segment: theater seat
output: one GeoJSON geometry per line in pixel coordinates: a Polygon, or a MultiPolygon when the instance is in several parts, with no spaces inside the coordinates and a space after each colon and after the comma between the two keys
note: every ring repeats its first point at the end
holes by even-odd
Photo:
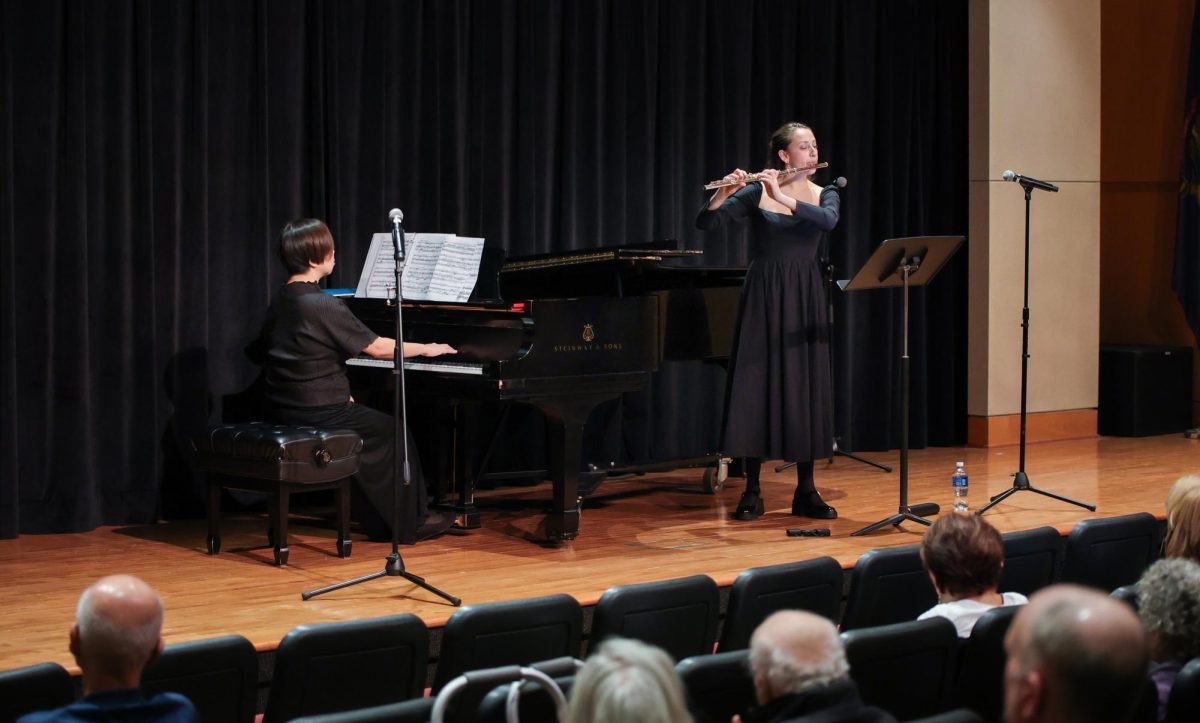
{"type": "Polygon", "coordinates": [[[756,704],[755,689],[749,665],[749,650],[741,649],[707,655],[693,656],[679,662],[676,669],[683,683],[688,696],[688,703],[697,723],[727,723],[734,714],[743,714],[756,704]]]}
{"type": "Polygon", "coordinates": [[[419,698],[398,703],[327,714],[308,716],[295,719],[293,723],[427,723],[430,719],[434,701],[433,698],[419,698]]]}
{"type": "MultiPolygon", "coordinates": [[[[527,722],[548,721],[557,721],[555,703],[552,693],[542,684],[535,682],[525,682],[520,685],[517,704],[517,720],[527,722]]],[[[476,712],[470,719],[475,723],[507,723],[507,705],[511,684],[496,686],[485,695],[476,712]]],[[[575,680],[575,674],[582,665],[583,661],[567,658],[530,665],[528,666],[546,673],[558,688],[568,699],[575,680]]]]}
{"type": "Polygon", "coordinates": [[[725,621],[720,640],[719,649],[724,652],[748,647],[753,630],[771,614],[780,610],[795,609],[810,611],[837,622],[843,583],[843,571],[840,564],[830,556],[804,561],[749,569],[739,574],[731,588],[725,621]]]}
{"type": "Polygon", "coordinates": [[[275,667],[263,723],[291,720],[296,717],[379,706],[421,696],[427,670],[429,649],[428,632],[423,621],[411,613],[396,616],[296,627],[283,638],[276,653],[275,667]]]}
{"type": "Polygon", "coordinates": [[[949,707],[959,644],[955,625],[941,617],[849,631],[841,634],[852,677],[858,685],[864,701],[888,711],[902,721],[945,712],[949,707]]]}
{"type": "Polygon", "coordinates": [[[1200,720],[1200,656],[1186,664],[1178,675],[1169,695],[1166,723],[1193,723],[1200,720]]]}
{"type": "Polygon", "coordinates": [[[1153,515],[1144,512],[1116,517],[1082,520],[1072,529],[1067,539],[1062,581],[1095,587],[1110,592],[1121,586],[1136,583],[1145,570],[1159,555],[1161,540],[1160,525],[1153,515]]]}
{"type": "Polygon", "coordinates": [[[194,703],[202,721],[227,721],[233,723],[244,723],[254,720],[258,687],[258,666],[256,650],[247,639],[238,634],[216,638],[166,645],[161,656],[142,673],[141,689],[148,696],[163,692],[180,693],[194,703]]]}
{"type": "Polygon", "coordinates": [[[27,713],[58,708],[75,702],[75,688],[71,677],[63,667],[54,663],[43,663],[36,665],[0,672],[0,721],[11,721],[27,713]]]}
{"type": "Polygon", "coordinates": [[[922,565],[918,546],[911,545],[902,547],[871,550],[860,557],[851,573],[851,581],[841,625],[842,630],[847,630],[915,620],[920,614],[937,604],[937,595],[922,565]]]}
{"type": "Polygon", "coordinates": [[[1136,612],[1139,610],[1139,585],[1135,583],[1128,585],[1124,585],[1112,591],[1110,596],[1127,604],[1136,612]]]}
{"type": "Polygon", "coordinates": [[[517,684],[517,710],[525,713],[515,720],[530,721],[557,721],[558,702],[566,706],[566,695],[556,682],[557,678],[573,681],[574,673],[583,663],[575,658],[564,657],[531,666],[508,665],[468,671],[446,683],[436,695],[431,719],[443,723],[476,723],[511,720],[506,714],[508,694],[513,690],[513,684],[517,684]],[[535,695],[533,689],[539,689],[546,694],[545,699],[535,695]]]}
{"type": "Polygon", "coordinates": [[[564,594],[536,598],[465,606],[453,614],[443,629],[440,657],[437,662],[433,690],[437,693],[451,680],[468,671],[511,665],[528,665],[535,662],[564,657],[579,658],[582,634],[582,611],[576,599],[564,594]]]}
{"type": "Polygon", "coordinates": [[[1022,606],[1000,606],[987,611],[977,621],[962,649],[955,695],[955,705],[973,710],[985,721],[992,723],[1002,720],[1004,673],[1006,658],[1004,640],[1011,623],[1022,606]]]}
{"type": "Polygon", "coordinates": [[[1002,534],[1004,549],[1004,564],[998,588],[1000,592],[1016,592],[1027,596],[1054,583],[1057,578],[1064,545],[1062,535],[1053,527],[1046,526],[1038,528],[1002,534]]]}
{"type": "Polygon", "coordinates": [[[692,656],[712,653],[716,638],[719,610],[719,591],[712,579],[703,575],[615,587],[606,591],[595,606],[588,651],[596,650],[604,639],[611,636],[636,639],[661,648],[676,661],[692,656]]]}

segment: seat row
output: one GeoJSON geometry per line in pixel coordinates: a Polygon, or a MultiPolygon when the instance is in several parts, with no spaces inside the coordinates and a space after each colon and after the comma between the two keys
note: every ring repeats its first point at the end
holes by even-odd
{"type": "MultiPolygon", "coordinates": [[[[744,650],[756,625],[779,609],[806,609],[837,621],[842,598],[844,570],[830,557],[743,571],[731,588],[725,622],[718,639],[720,596],[716,584],[705,575],[611,588],[594,607],[590,641],[616,636],[640,639],[665,649],[676,661],[711,655],[717,643],[721,653],[744,650]]],[[[265,716],[267,723],[320,713],[381,705],[421,696],[427,679],[430,637],[423,621],[409,614],[386,618],[298,627],[286,635],[278,648],[265,716]]],[[[553,595],[541,598],[467,606],[456,612],[443,628],[432,686],[434,694],[465,671],[565,657],[578,658],[583,651],[583,610],[570,595],[553,595]]],[[[1070,532],[1064,554],[1061,534],[1049,527],[1004,535],[1006,563],[1000,589],[1029,594],[1060,579],[1111,589],[1137,580],[1159,551],[1159,523],[1143,513],[1124,517],[1082,521],[1070,532]]],[[[142,685],[151,692],[174,690],[194,699],[205,720],[251,720],[255,709],[258,678],[256,652],[245,638],[231,636],[168,646],[159,662],[146,670],[142,685]]],[[[935,593],[921,565],[917,546],[866,552],[853,569],[841,622],[844,632],[910,621],[937,602],[935,593]]],[[[19,690],[24,700],[40,689],[21,674],[59,682],[45,684],[60,697],[37,702],[44,709],[74,699],[70,679],[60,666],[0,674],[0,700],[10,700],[5,690],[19,690]]]]}

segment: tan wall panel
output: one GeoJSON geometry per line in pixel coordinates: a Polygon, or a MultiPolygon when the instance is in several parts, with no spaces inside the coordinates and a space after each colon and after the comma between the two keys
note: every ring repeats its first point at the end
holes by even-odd
{"type": "Polygon", "coordinates": [[[989,59],[989,177],[996,179],[1007,169],[1054,181],[1099,180],[1101,11],[1095,0],[1005,0],[990,2],[989,59]]]}
{"type": "Polygon", "coordinates": [[[1038,412],[1095,408],[1097,395],[1099,277],[1100,75],[1101,26],[1099,5],[1093,0],[974,0],[969,12],[971,106],[970,132],[972,257],[968,344],[968,413],[976,417],[1014,414],[1020,411],[1021,325],[1024,258],[1024,196],[1020,186],[999,181],[1001,172],[1010,169],[1059,183],[1061,193],[1034,193],[1030,280],[1031,319],[1028,410],[1038,412]]]}

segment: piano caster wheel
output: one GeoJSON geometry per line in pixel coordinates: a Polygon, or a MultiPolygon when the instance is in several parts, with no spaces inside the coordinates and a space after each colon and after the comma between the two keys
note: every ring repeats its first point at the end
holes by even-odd
{"type": "Polygon", "coordinates": [[[726,460],[721,460],[716,467],[710,467],[705,469],[703,477],[703,486],[706,492],[710,494],[715,494],[719,492],[724,488],[725,482],[728,476],[728,464],[726,460]]]}

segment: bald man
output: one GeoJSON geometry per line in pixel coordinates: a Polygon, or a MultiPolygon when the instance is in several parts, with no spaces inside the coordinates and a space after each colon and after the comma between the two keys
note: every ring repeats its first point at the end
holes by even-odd
{"type": "Polygon", "coordinates": [[[78,604],[75,623],[70,632],[70,650],[81,670],[85,697],[68,706],[52,711],[29,714],[21,718],[19,723],[67,723],[79,721],[106,721],[198,723],[198,716],[192,703],[182,696],[174,693],[162,693],[146,699],[139,690],[143,668],[161,654],[163,646],[161,634],[163,603],[158,594],[142,580],[127,574],[102,578],[83,592],[78,604]]]}
{"type": "Polygon", "coordinates": [[[741,723],[819,721],[826,723],[894,723],[895,719],[884,711],[867,706],[862,702],[856,685],[849,677],[849,668],[837,630],[829,620],[806,611],[779,611],[766,619],[755,631],[751,638],[750,660],[759,707],[740,717],[741,723]]]}
{"type": "Polygon", "coordinates": [[[1036,593],[1015,619],[1006,638],[1007,663],[1005,673],[1005,719],[1008,723],[1045,722],[1116,723],[1130,720],[1147,681],[1148,657],[1146,636],[1135,614],[1127,605],[1097,591],[1073,585],[1056,585],[1036,593]]]}

